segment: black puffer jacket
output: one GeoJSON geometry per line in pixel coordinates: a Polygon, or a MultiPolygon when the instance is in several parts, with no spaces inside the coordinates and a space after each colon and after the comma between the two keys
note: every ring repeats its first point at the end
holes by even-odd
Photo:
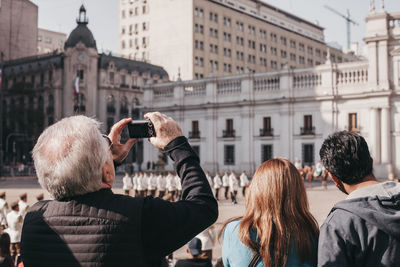
{"type": "Polygon", "coordinates": [[[141,198],[135,198],[113,194],[110,189],[103,189],[96,192],[60,201],[43,201],[34,205],[26,215],[23,228],[21,244],[21,255],[25,266],[117,266],[159,266],[161,256],[167,255],[182,246],[197,234],[217,220],[218,212],[218,206],[203,171],[199,165],[198,158],[184,137],[179,137],[170,143],[166,148],[170,156],[175,162],[175,168],[182,180],[182,200],[174,203],[151,197],[141,198]]]}

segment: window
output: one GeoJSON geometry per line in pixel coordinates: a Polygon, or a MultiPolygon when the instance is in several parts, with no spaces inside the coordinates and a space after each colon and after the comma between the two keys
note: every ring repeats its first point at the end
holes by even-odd
{"type": "Polygon", "coordinates": [[[262,145],[261,153],[262,153],[261,157],[261,161],[264,162],[268,160],[273,158],[273,146],[271,145],[262,145]]]}
{"type": "Polygon", "coordinates": [[[281,51],[281,58],[286,58],[287,56],[287,52],[282,50],[281,51]]]}
{"type": "Polygon", "coordinates": [[[296,42],[294,40],[290,40],[290,47],[292,48],[296,48],[296,42]]]}
{"type": "Polygon", "coordinates": [[[277,35],[273,33],[271,33],[270,36],[271,41],[276,42],[277,40],[277,35]]]}
{"type": "Polygon", "coordinates": [[[308,66],[311,66],[309,67],[313,66],[313,60],[312,59],[308,59],[307,62],[308,66]]]}
{"type": "Polygon", "coordinates": [[[287,42],[285,37],[280,37],[281,44],[285,46],[286,46],[286,44],[287,42]]]}
{"type": "Polygon", "coordinates": [[[272,117],[264,117],[263,120],[263,128],[261,130],[260,135],[263,136],[272,136],[271,118],[272,117]]]}
{"type": "Polygon", "coordinates": [[[77,77],[79,77],[79,79],[81,82],[84,78],[84,70],[77,70],[77,77]]]}
{"type": "Polygon", "coordinates": [[[235,135],[235,133],[233,129],[233,119],[226,119],[226,127],[224,131],[223,132],[223,137],[234,137],[235,135]]]}
{"type": "Polygon", "coordinates": [[[200,61],[200,66],[203,67],[204,65],[204,60],[201,56],[200,59],[199,63],[200,61]]]}
{"type": "Polygon", "coordinates": [[[314,144],[303,144],[302,147],[302,161],[304,165],[306,165],[310,166],[314,165],[314,144]]]}
{"type": "Polygon", "coordinates": [[[271,54],[273,55],[277,55],[277,48],[271,47],[270,50],[271,54]]]}
{"type": "Polygon", "coordinates": [[[300,64],[304,64],[305,62],[305,58],[303,56],[299,56],[299,62],[300,64]]]}
{"type": "Polygon", "coordinates": [[[348,130],[354,132],[358,132],[359,130],[358,131],[357,113],[349,113],[348,116],[348,130]]]}
{"type": "MultiPolygon", "coordinates": [[[[40,86],[43,87],[44,85],[44,73],[41,73],[40,76],[40,86]]],[[[16,82],[13,82],[13,86],[15,83],[16,82]]]]}
{"type": "Polygon", "coordinates": [[[299,49],[300,51],[304,51],[305,49],[305,47],[303,43],[299,43],[299,49]]]}
{"type": "Polygon", "coordinates": [[[234,165],[235,163],[235,149],[234,145],[225,145],[224,148],[224,164],[227,165],[234,165]]]}
{"type": "Polygon", "coordinates": [[[109,79],[110,83],[114,83],[114,72],[110,72],[109,75],[109,79]]]}
{"type": "Polygon", "coordinates": [[[195,121],[192,121],[192,130],[193,131],[189,132],[189,138],[200,138],[199,123],[196,119],[195,121]]]}
{"type": "Polygon", "coordinates": [[[52,82],[53,80],[53,71],[51,70],[50,69],[48,74],[49,82],[52,82]]]}
{"type": "Polygon", "coordinates": [[[314,129],[312,121],[312,115],[304,115],[304,123],[302,128],[301,126],[301,135],[313,135],[314,133],[314,129]]]}
{"type": "Polygon", "coordinates": [[[313,53],[313,48],[311,47],[307,47],[307,50],[308,54],[312,55],[313,53]]]}

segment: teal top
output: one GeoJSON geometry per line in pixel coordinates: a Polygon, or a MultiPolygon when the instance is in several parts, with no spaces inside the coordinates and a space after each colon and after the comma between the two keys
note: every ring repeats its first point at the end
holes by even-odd
{"type": "MultiPolygon", "coordinates": [[[[240,219],[229,223],[224,230],[223,238],[222,251],[222,255],[223,263],[225,267],[247,267],[251,261],[252,255],[250,248],[243,244],[239,238],[238,232],[240,223],[240,219]]],[[[295,245],[291,242],[288,256],[287,260],[286,267],[292,267],[296,266],[307,267],[317,266],[317,244],[318,240],[313,241],[313,254],[311,260],[301,264],[299,256],[296,250],[295,245]]],[[[250,236],[252,240],[256,241],[257,237],[256,231],[251,231],[250,236]]],[[[256,267],[264,267],[264,263],[261,259],[257,264],[256,267]]]]}

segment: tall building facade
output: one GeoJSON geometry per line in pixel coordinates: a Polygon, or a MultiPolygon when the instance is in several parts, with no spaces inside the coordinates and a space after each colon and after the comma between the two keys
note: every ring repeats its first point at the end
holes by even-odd
{"type": "MultiPolygon", "coordinates": [[[[223,76],[248,72],[257,72],[276,71],[282,69],[286,64],[290,68],[300,68],[311,67],[325,63],[328,47],[324,41],[323,28],[301,18],[258,0],[119,0],[119,50],[122,55],[135,59],[146,60],[154,64],[164,66],[171,76],[177,78],[178,74],[183,79],[196,79],[214,76],[223,76]]],[[[343,54],[340,50],[330,47],[331,60],[335,62],[344,62],[354,58],[349,55],[343,54]]]]}
{"type": "Polygon", "coordinates": [[[36,54],[37,44],[38,22],[38,8],[35,4],[28,0],[2,0],[0,3],[0,62],[6,61],[22,57],[32,56],[36,54]]]}
{"type": "Polygon", "coordinates": [[[63,52],[65,42],[67,38],[67,35],[63,33],[44,29],[38,28],[37,45],[37,54],[56,53],[58,53],[63,52]]]}
{"type": "MultiPolygon", "coordinates": [[[[157,110],[164,112],[178,121],[193,147],[200,157],[201,164],[205,170],[213,172],[229,170],[253,172],[264,161],[273,157],[284,157],[294,161],[298,158],[305,165],[315,165],[319,159],[319,150],[324,139],[335,131],[346,130],[358,132],[366,138],[373,158],[375,175],[380,178],[391,178],[400,176],[400,23],[400,12],[388,14],[383,10],[377,12],[373,6],[366,20],[367,31],[364,39],[368,56],[366,60],[354,62],[336,63],[331,60],[314,68],[298,69],[284,68],[278,71],[252,74],[252,73],[197,80],[175,82],[145,86],[144,105],[148,107],[148,111],[157,110]]],[[[145,148],[145,161],[157,161],[158,152],[146,143],[145,148]]],[[[173,169],[170,161],[168,168],[173,169]]]]}
{"type": "MultiPolygon", "coordinates": [[[[122,118],[131,117],[137,119],[142,118],[143,98],[142,86],[146,84],[163,82],[168,81],[168,73],[161,67],[142,62],[122,58],[107,54],[99,54],[93,34],[87,26],[86,11],[83,5],[80,10],[77,26],[70,34],[64,46],[65,52],[48,54],[8,61],[3,64],[3,81],[1,89],[2,97],[1,108],[2,134],[0,142],[3,146],[6,162],[30,162],[30,152],[38,137],[44,128],[65,117],[80,114],[95,117],[102,122],[102,131],[107,132],[113,124],[122,118]]],[[[141,153],[131,152],[129,160],[136,161],[137,157],[142,158],[141,153]]],[[[135,147],[141,149],[139,144],[135,147]]]]}

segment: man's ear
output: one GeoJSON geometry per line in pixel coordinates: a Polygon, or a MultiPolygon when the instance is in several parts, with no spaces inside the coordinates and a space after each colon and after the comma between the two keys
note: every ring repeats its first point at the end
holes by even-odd
{"type": "Polygon", "coordinates": [[[334,182],[336,185],[337,186],[342,183],[341,182],[335,175],[334,175],[330,172],[328,170],[328,173],[330,177],[334,182]]]}
{"type": "Polygon", "coordinates": [[[108,162],[106,162],[102,167],[102,188],[111,188],[113,183],[114,177],[113,166],[109,166],[108,162]]]}

